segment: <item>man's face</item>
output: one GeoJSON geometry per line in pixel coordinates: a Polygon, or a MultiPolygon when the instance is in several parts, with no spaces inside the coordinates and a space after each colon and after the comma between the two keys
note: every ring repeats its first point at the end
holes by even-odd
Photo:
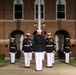
{"type": "Polygon", "coordinates": [[[41,35],[41,32],[37,32],[37,34],[41,35]]]}
{"type": "Polygon", "coordinates": [[[26,37],[28,38],[31,37],[27,35],[26,37]]]}
{"type": "Polygon", "coordinates": [[[67,43],[69,40],[70,39],[66,39],[67,43]]]}
{"type": "Polygon", "coordinates": [[[14,42],[14,40],[11,41],[14,42]]]}
{"type": "Polygon", "coordinates": [[[50,38],[51,38],[51,34],[50,36],[47,37],[50,38]]]}

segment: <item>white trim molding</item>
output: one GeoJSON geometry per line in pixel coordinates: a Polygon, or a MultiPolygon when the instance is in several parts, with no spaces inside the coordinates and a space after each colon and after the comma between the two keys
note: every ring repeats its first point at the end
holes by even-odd
{"type": "Polygon", "coordinates": [[[0,39],[0,43],[3,42],[1,43],[5,42],[9,42],[11,40],[9,39],[0,39]]]}
{"type": "MultiPolygon", "coordinates": [[[[40,22],[59,22],[57,21],[64,22],[76,22],[76,20],[43,20],[40,22]]],[[[0,20],[0,23],[5,22],[18,22],[18,20],[0,20]]],[[[20,20],[20,22],[38,22],[36,20],[30,19],[28,20],[20,20]]]]}

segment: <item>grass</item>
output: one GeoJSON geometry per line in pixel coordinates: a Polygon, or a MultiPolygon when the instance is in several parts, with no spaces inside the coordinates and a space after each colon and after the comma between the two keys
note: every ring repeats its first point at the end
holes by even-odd
{"type": "MultiPolygon", "coordinates": [[[[69,63],[71,65],[75,66],[76,68],[76,60],[72,59],[71,59],[69,63]]],[[[65,63],[64,59],[63,61],[62,59],[61,62],[65,63]]]]}
{"type": "Polygon", "coordinates": [[[68,63],[74,66],[76,66],[76,60],[70,60],[70,63],[68,63]]]}
{"type": "Polygon", "coordinates": [[[6,66],[10,64],[10,60],[0,60],[0,67],[6,66]]]}

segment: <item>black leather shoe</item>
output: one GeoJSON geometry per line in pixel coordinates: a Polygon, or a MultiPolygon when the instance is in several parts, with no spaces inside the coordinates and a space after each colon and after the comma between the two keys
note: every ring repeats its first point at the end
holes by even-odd
{"type": "Polygon", "coordinates": [[[28,66],[24,67],[27,68],[31,68],[28,66]]]}
{"type": "Polygon", "coordinates": [[[49,68],[53,68],[53,66],[52,66],[49,68]]]}
{"type": "Polygon", "coordinates": [[[12,63],[10,64],[14,64],[16,63],[12,63]]]}
{"type": "Polygon", "coordinates": [[[47,68],[53,68],[53,66],[47,66],[47,68]]]}
{"type": "Polygon", "coordinates": [[[54,66],[54,63],[53,64],[54,66]]]}
{"type": "Polygon", "coordinates": [[[37,72],[41,72],[43,70],[36,70],[37,72]]]}

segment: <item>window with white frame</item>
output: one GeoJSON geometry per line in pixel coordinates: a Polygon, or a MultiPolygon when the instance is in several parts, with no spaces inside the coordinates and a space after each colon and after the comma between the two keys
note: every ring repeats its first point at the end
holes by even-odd
{"type": "Polygon", "coordinates": [[[13,19],[23,19],[23,0],[14,0],[13,13],[13,19]]]}
{"type": "MultiPolygon", "coordinates": [[[[45,11],[44,0],[41,0],[41,19],[44,20],[45,18],[45,11]]],[[[38,0],[35,0],[35,11],[34,16],[36,21],[38,18],[38,0]]]]}
{"type": "Polygon", "coordinates": [[[64,19],[65,21],[66,17],[66,4],[65,0],[57,0],[56,3],[56,19],[64,19]]]}

